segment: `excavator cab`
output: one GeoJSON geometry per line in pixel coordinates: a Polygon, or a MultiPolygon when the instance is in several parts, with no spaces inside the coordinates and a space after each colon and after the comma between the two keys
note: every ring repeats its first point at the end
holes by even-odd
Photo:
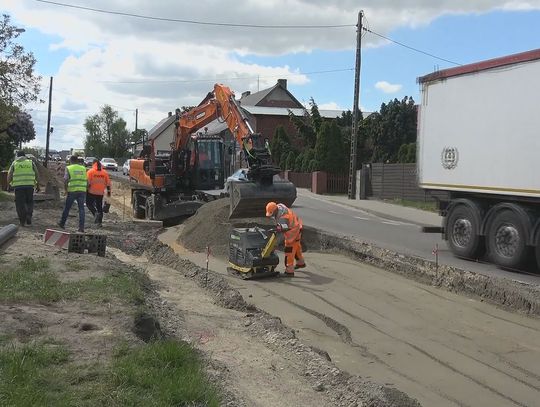
{"type": "Polygon", "coordinates": [[[211,136],[199,135],[192,138],[190,152],[190,158],[192,173],[192,181],[193,185],[196,190],[216,190],[224,188],[224,148],[222,139],[218,136],[211,136]]]}

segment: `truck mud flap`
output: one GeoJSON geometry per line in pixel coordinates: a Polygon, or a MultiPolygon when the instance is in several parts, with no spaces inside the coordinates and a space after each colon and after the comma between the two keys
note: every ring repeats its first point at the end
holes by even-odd
{"type": "Polygon", "coordinates": [[[252,217],[264,217],[266,204],[271,201],[278,203],[282,203],[290,207],[294,202],[297,196],[296,188],[294,184],[288,181],[275,181],[271,184],[265,185],[253,182],[235,182],[231,183],[230,192],[230,209],[229,218],[252,217]]]}

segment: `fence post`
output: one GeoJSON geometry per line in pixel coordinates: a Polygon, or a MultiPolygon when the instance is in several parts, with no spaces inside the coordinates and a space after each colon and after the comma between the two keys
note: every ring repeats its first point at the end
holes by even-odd
{"type": "Polygon", "coordinates": [[[385,168],[386,164],[384,163],[382,163],[382,172],[381,177],[382,181],[381,190],[379,198],[380,199],[382,200],[384,195],[384,188],[385,184],[384,177],[385,168]]]}

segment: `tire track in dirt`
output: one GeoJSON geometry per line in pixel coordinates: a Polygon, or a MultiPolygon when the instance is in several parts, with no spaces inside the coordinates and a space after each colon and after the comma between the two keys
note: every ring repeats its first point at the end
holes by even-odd
{"type": "MultiPolygon", "coordinates": [[[[427,388],[442,398],[459,406],[460,407],[472,407],[471,405],[465,404],[463,402],[452,397],[431,386],[427,386],[419,381],[403,372],[398,370],[371,352],[364,346],[356,343],[352,338],[351,332],[349,328],[339,322],[328,316],[311,309],[303,306],[285,297],[270,289],[264,287],[260,287],[266,292],[284,301],[323,321],[328,327],[334,331],[343,342],[354,348],[360,349],[361,355],[370,359],[384,366],[394,373],[422,387],[427,388]]],[[[371,326],[375,329],[375,325],[362,320],[365,323],[371,326]]],[[[319,295],[311,293],[321,300],[322,299],[319,295]]]]}
{"type": "Polygon", "coordinates": [[[311,293],[316,297],[322,301],[348,316],[369,326],[381,334],[401,343],[405,344],[425,356],[444,367],[461,376],[462,376],[475,383],[479,386],[518,406],[523,407],[530,407],[502,393],[493,387],[486,384],[472,376],[466,373],[461,371],[453,366],[451,364],[440,359],[416,345],[403,339],[396,337],[373,324],[355,315],[320,296],[317,294],[311,293]]]}

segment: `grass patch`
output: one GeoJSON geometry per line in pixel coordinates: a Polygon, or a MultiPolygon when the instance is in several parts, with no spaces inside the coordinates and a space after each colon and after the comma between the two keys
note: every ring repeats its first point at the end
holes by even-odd
{"type": "Polygon", "coordinates": [[[41,344],[29,344],[18,347],[9,344],[0,349],[0,405],[17,407],[30,406],[65,406],[67,401],[60,390],[63,386],[55,374],[57,367],[67,361],[68,353],[65,348],[58,346],[48,346],[41,344]]]}
{"type": "Polygon", "coordinates": [[[203,370],[201,361],[194,350],[187,343],[172,341],[152,343],[131,349],[124,345],[119,348],[111,364],[95,363],[84,365],[78,365],[69,361],[69,352],[61,346],[53,346],[42,344],[29,344],[17,347],[11,345],[0,347],[0,405],[16,407],[39,406],[141,406],[184,406],[195,405],[218,406],[220,401],[219,393],[208,380],[203,370]]]}
{"type": "Polygon", "coordinates": [[[2,202],[13,201],[13,200],[12,196],[3,191],[0,191],[0,202],[2,202]]]}
{"type": "Polygon", "coordinates": [[[188,405],[195,403],[210,406],[218,406],[220,399],[218,392],[209,382],[203,369],[202,363],[195,350],[186,343],[169,340],[152,342],[143,347],[132,350],[124,346],[117,350],[115,358],[111,371],[115,387],[110,397],[113,405],[177,406],[188,405]]]}
{"type": "Polygon", "coordinates": [[[31,258],[24,258],[17,266],[0,273],[0,301],[7,302],[27,301],[56,302],[60,300],[82,299],[94,302],[109,302],[116,298],[130,303],[139,304],[144,303],[144,289],[147,277],[137,272],[129,273],[114,271],[101,278],[92,278],[71,282],[62,282],[55,273],[51,271],[47,260],[35,260],[31,258]]]}
{"type": "Polygon", "coordinates": [[[426,211],[434,212],[438,212],[437,206],[436,202],[428,202],[416,201],[400,199],[394,199],[387,202],[407,207],[410,207],[426,211]]]}

